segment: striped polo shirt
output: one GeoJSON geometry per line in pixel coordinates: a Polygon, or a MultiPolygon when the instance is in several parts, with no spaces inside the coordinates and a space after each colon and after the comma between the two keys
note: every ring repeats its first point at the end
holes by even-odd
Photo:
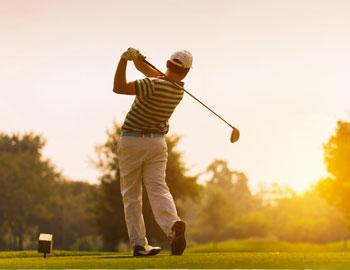
{"type": "Polygon", "coordinates": [[[136,81],[136,97],[125,119],[122,130],[135,131],[145,133],[157,133],[166,134],[169,129],[169,125],[168,121],[177,106],[182,99],[184,91],[178,88],[168,81],[159,77],[157,78],[146,78],[136,81]]]}

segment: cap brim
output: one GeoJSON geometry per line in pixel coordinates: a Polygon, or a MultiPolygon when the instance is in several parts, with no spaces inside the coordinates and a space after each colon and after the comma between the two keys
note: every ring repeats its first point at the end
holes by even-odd
{"type": "Polygon", "coordinates": [[[184,69],[188,69],[192,67],[185,67],[179,63],[175,61],[174,62],[171,58],[169,61],[173,63],[175,65],[180,67],[184,69]]]}

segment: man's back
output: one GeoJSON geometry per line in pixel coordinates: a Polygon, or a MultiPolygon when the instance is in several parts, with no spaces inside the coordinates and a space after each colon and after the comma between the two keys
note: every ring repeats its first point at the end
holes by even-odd
{"type": "Polygon", "coordinates": [[[136,81],[136,97],[125,119],[125,121],[122,127],[123,130],[143,132],[144,133],[156,133],[165,134],[168,132],[169,128],[168,120],[183,97],[183,90],[177,87],[172,83],[160,77],[156,78],[147,78],[136,81]]]}

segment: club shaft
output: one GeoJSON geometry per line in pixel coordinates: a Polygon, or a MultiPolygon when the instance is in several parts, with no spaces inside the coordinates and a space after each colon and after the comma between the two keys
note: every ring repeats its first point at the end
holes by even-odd
{"type": "Polygon", "coordinates": [[[211,112],[225,123],[233,129],[237,129],[234,126],[229,123],[222,117],[205,104],[189,92],[180,85],[175,82],[172,81],[168,79],[168,78],[166,75],[153,65],[146,60],[144,59],[143,61],[151,67],[157,71],[163,76],[169,80],[168,81],[169,81],[177,87],[180,88],[190,96],[194,99],[211,112]]]}

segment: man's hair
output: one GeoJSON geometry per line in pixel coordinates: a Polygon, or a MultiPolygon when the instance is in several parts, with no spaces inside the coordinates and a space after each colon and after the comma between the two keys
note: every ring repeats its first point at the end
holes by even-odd
{"type": "Polygon", "coordinates": [[[167,63],[167,67],[170,71],[175,73],[181,76],[186,76],[190,69],[191,68],[184,68],[177,65],[172,62],[173,61],[168,60],[167,63]]]}

